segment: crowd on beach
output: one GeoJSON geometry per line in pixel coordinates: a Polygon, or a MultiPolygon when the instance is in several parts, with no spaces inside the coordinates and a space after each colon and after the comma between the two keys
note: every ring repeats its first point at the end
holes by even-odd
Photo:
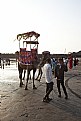
{"type": "Polygon", "coordinates": [[[43,102],[48,102],[53,99],[49,98],[49,96],[51,92],[53,89],[53,84],[54,84],[52,80],[52,73],[53,73],[55,77],[57,82],[58,96],[59,97],[61,97],[61,93],[60,84],[62,87],[63,91],[65,95],[65,99],[68,99],[68,95],[64,82],[64,72],[67,72],[69,68],[70,69],[71,69],[75,66],[79,64],[78,63],[79,60],[75,58],[69,57],[71,58],[65,59],[67,58],[61,58],[57,59],[53,58],[49,59],[50,58],[47,59],[45,65],[44,66],[44,70],[46,85],[46,93],[43,99],[43,102]]]}
{"type": "Polygon", "coordinates": [[[4,65],[7,65],[5,66],[10,65],[10,59],[9,58],[7,59],[0,58],[0,68],[3,68],[4,70],[4,65]]]}
{"type": "MultiPolygon", "coordinates": [[[[67,64],[68,69],[72,69],[74,67],[78,65],[79,59],[75,57],[73,58],[63,58],[63,61],[66,66],[67,64]]],[[[51,63],[52,71],[54,72],[56,66],[58,62],[58,58],[51,58],[51,63]]]]}

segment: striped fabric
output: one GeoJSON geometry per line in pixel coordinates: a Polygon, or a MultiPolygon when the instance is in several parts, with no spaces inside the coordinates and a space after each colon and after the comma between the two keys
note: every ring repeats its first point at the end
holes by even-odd
{"type": "Polygon", "coordinates": [[[19,59],[19,61],[23,63],[24,64],[32,64],[32,62],[37,60],[37,49],[31,49],[31,51],[27,51],[26,48],[20,48],[19,59]]]}

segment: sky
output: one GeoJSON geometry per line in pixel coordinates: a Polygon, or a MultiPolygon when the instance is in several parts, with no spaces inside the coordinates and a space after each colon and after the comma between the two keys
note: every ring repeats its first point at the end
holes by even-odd
{"type": "Polygon", "coordinates": [[[40,36],[38,40],[39,41],[38,52],[40,54],[44,51],[50,51],[51,54],[61,54],[65,53],[66,54],[70,52],[76,52],[81,51],[81,0],[0,0],[0,53],[14,53],[17,51],[19,51],[19,44],[17,39],[17,34],[19,34],[27,32],[34,31],[40,34],[40,36]]]}

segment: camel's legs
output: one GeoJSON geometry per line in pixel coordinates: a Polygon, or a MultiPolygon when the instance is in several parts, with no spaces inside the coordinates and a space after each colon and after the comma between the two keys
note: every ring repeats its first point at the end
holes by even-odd
{"type": "Polygon", "coordinates": [[[27,70],[27,78],[25,88],[25,90],[29,89],[27,87],[29,78],[30,72],[30,70],[27,70]]]}
{"type": "Polygon", "coordinates": [[[35,86],[34,82],[35,78],[36,67],[35,69],[34,67],[33,72],[33,89],[37,89],[35,86]]]}
{"type": "Polygon", "coordinates": [[[23,84],[22,80],[22,76],[23,70],[21,69],[20,68],[19,73],[20,82],[20,86],[21,88],[23,84]]]}
{"type": "Polygon", "coordinates": [[[42,76],[42,72],[43,73],[41,68],[40,66],[37,78],[35,80],[41,81],[40,80],[42,76]]]}
{"type": "Polygon", "coordinates": [[[26,70],[24,70],[24,72],[23,81],[25,78],[26,70]]]}

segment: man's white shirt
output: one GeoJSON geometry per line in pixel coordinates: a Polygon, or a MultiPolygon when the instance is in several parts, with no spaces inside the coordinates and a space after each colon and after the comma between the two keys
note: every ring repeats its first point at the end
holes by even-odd
{"type": "Polygon", "coordinates": [[[52,82],[52,72],[51,65],[46,63],[44,66],[44,71],[46,83],[48,83],[52,82]]]}

